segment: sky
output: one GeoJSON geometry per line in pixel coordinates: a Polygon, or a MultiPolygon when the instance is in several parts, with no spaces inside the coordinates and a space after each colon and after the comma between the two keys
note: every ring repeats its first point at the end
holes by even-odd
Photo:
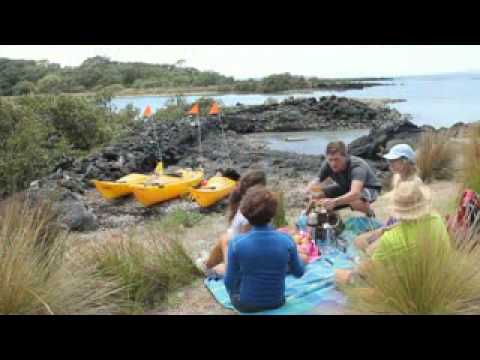
{"type": "Polygon", "coordinates": [[[315,76],[329,78],[338,77],[399,76],[459,72],[480,70],[480,46],[476,45],[0,45],[0,56],[15,59],[48,60],[66,66],[78,66],[87,58],[98,55],[106,56],[116,61],[127,62],[165,63],[172,64],[181,59],[186,60],[185,66],[192,67],[202,70],[212,70],[237,79],[258,78],[277,73],[289,72],[296,75],[315,76]]]}

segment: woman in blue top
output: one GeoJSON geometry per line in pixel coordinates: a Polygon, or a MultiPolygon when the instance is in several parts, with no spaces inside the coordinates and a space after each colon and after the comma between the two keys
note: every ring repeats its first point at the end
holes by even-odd
{"type": "Polygon", "coordinates": [[[228,243],[228,258],[225,279],[225,284],[234,307],[241,312],[254,312],[281,307],[285,302],[285,278],[289,269],[294,276],[301,277],[304,272],[304,267],[298,256],[296,245],[289,235],[278,232],[269,224],[275,214],[277,202],[272,194],[264,186],[254,186],[248,190],[241,202],[240,211],[254,228],[250,232],[236,236],[228,243]]]}

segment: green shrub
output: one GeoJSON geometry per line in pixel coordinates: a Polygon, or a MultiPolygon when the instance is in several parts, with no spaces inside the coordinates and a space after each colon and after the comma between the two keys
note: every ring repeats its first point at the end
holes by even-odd
{"type": "Polygon", "coordinates": [[[33,93],[37,92],[37,88],[33,82],[24,80],[19,82],[12,88],[12,95],[18,96],[25,95],[33,94],[33,93]]]}
{"type": "Polygon", "coordinates": [[[37,85],[39,93],[52,94],[60,94],[66,89],[66,85],[64,81],[60,75],[54,74],[49,74],[44,77],[38,81],[37,85]]]}
{"type": "Polygon", "coordinates": [[[0,188],[8,194],[16,189],[23,189],[33,180],[45,175],[58,163],[62,156],[70,154],[70,148],[65,139],[61,137],[57,139],[49,138],[54,129],[42,121],[41,117],[30,109],[22,107],[0,100],[0,110],[1,122],[0,131],[2,140],[0,142],[0,188]]]}
{"type": "Polygon", "coordinates": [[[110,108],[107,100],[102,95],[93,98],[65,96],[23,96],[12,99],[0,98],[0,193],[10,193],[15,189],[22,190],[32,181],[48,174],[53,171],[55,167],[63,156],[70,156],[83,155],[95,148],[120,138],[138,125],[135,120],[138,113],[132,106],[115,113],[110,108]]]}

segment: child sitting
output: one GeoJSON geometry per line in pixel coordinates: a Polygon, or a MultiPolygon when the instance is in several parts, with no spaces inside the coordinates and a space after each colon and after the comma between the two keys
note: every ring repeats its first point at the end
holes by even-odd
{"type": "Polygon", "coordinates": [[[271,192],[262,186],[254,186],[247,191],[240,205],[240,211],[254,228],[248,233],[236,235],[228,244],[228,258],[225,279],[225,285],[230,296],[231,302],[236,309],[242,312],[256,312],[281,307],[285,302],[285,278],[290,267],[293,276],[300,277],[304,274],[304,266],[299,258],[296,246],[292,238],[288,235],[277,231],[269,224],[276,212],[277,202],[271,192]]]}

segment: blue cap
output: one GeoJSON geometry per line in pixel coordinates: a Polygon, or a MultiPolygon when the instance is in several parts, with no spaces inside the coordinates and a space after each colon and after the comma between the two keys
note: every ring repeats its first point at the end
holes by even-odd
{"type": "Polygon", "coordinates": [[[415,162],[415,153],[414,151],[409,145],[405,144],[399,144],[394,146],[393,146],[388,153],[383,156],[385,159],[390,160],[394,160],[398,159],[405,158],[413,162],[415,162]]]}

